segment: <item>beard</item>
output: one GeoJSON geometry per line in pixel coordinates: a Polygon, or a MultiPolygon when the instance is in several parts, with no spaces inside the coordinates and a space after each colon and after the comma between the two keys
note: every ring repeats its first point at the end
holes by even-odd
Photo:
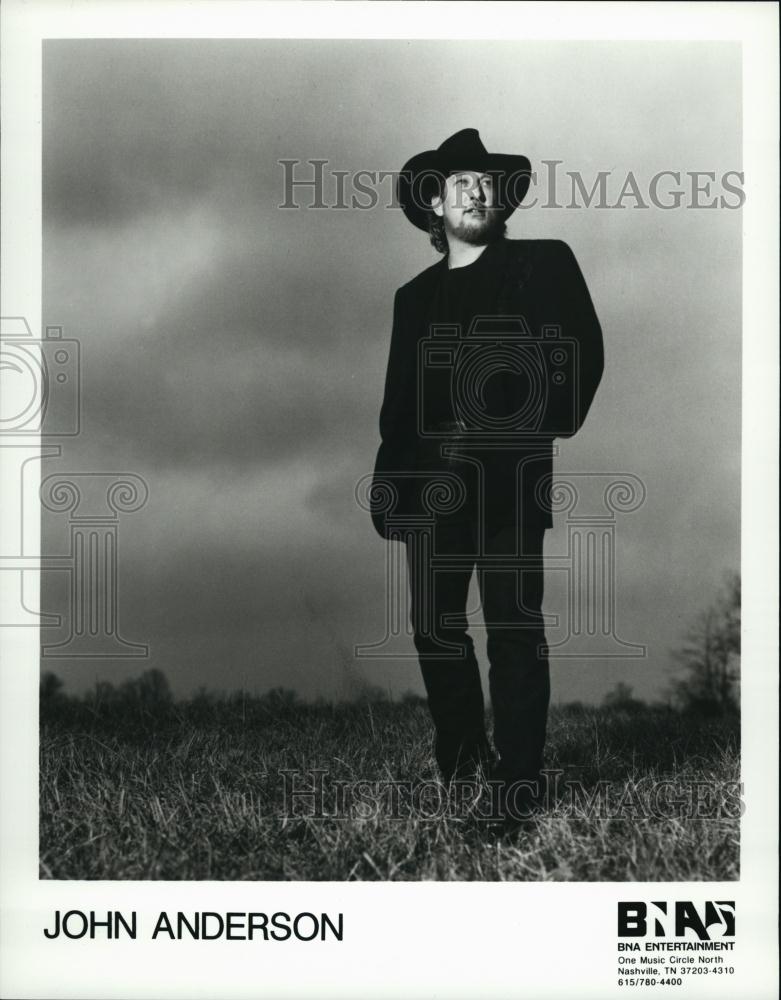
{"type": "Polygon", "coordinates": [[[506,228],[502,214],[496,210],[486,210],[483,214],[468,215],[455,226],[446,225],[446,232],[462,242],[471,245],[482,246],[496,241],[504,236],[506,228]]]}

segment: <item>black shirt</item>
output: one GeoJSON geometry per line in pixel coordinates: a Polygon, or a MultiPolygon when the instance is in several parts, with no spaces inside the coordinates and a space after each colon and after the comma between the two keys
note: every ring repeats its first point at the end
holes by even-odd
{"type": "MultiPolygon", "coordinates": [[[[495,313],[495,301],[500,279],[501,249],[497,242],[486,247],[475,261],[465,266],[451,269],[444,266],[431,301],[427,342],[431,345],[421,356],[422,369],[418,373],[420,378],[423,425],[427,430],[434,430],[437,424],[449,425],[457,421],[462,414],[453,377],[459,355],[459,347],[469,335],[476,319],[495,313]],[[448,351],[454,363],[448,365],[448,351]]],[[[502,408],[502,391],[501,378],[491,378],[486,385],[488,396],[487,405],[502,408]]]]}

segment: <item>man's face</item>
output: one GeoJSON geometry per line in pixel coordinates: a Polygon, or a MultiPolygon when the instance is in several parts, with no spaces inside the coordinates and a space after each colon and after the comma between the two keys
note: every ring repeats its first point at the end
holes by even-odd
{"type": "Polygon", "coordinates": [[[486,245],[499,236],[503,230],[503,220],[497,206],[496,181],[491,175],[474,171],[464,171],[448,175],[442,197],[432,202],[432,208],[436,215],[443,218],[447,236],[472,245],[486,245]]]}

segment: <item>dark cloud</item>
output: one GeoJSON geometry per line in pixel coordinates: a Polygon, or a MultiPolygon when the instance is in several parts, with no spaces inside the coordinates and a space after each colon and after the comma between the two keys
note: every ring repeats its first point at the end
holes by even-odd
{"type": "Polygon", "coordinates": [[[220,166],[220,149],[230,150],[220,118],[203,105],[200,89],[188,85],[183,52],[167,42],[118,41],[109,45],[82,40],[65,44],[49,41],[45,46],[44,99],[44,210],[48,219],[77,224],[116,225],[161,204],[183,204],[207,190],[220,166]]]}
{"type": "Polygon", "coordinates": [[[406,158],[401,126],[407,122],[401,105],[390,105],[385,82],[377,76],[378,64],[395,76],[397,55],[408,64],[414,57],[385,42],[290,40],[243,41],[239,40],[173,40],[51,41],[45,43],[43,110],[44,132],[44,205],[47,218],[65,223],[112,226],[162,206],[183,206],[223,185],[246,184],[254,199],[273,209],[284,200],[281,159],[325,158],[335,167],[398,170],[406,158]]]}
{"type": "Polygon", "coordinates": [[[91,378],[84,405],[85,432],[91,434],[91,448],[100,439],[105,450],[152,468],[244,468],[281,462],[304,456],[315,456],[355,445],[354,428],[374,428],[377,409],[367,405],[363,391],[353,391],[349,384],[339,389],[332,370],[307,371],[266,353],[262,347],[233,358],[234,372],[224,363],[224,348],[216,348],[213,367],[203,357],[198,364],[186,353],[171,356],[169,343],[163,350],[147,349],[141,359],[131,350],[118,351],[107,366],[85,367],[85,377],[91,378]]]}

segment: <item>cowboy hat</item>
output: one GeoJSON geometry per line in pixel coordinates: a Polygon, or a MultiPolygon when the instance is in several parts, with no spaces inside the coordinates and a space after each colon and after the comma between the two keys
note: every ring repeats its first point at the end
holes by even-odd
{"type": "Polygon", "coordinates": [[[399,203],[409,221],[422,230],[427,230],[431,199],[440,194],[440,186],[448,175],[460,171],[474,171],[499,175],[498,201],[506,220],[522,201],[527,192],[530,181],[530,161],[523,155],[489,153],[482,142],[477,129],[466,128],[447,138],[436,150],[427,150],[411,158],[402,169],[397,180],[397,195],[399,203]]]}

